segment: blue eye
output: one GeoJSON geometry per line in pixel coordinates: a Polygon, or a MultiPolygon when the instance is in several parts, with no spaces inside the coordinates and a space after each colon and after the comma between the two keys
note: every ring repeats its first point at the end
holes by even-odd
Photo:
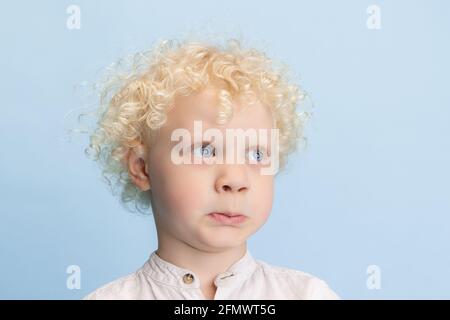
{"type": "Polygon", "coordinates": [[[196,150],[200,150],[200,154],[197,156],[209,158],[207,157],[215,156],[215,148],[210,144],[202,144],[202,145],[196,148],[194,148],[194,155],[198,155],[196,154],[196,150]]]}
{"type": "Polygon", "coordinates": [[[265,154],[261,149],[257,148],[258,149],[253,149],[250,151],[251,155],[252,153],[254,158],[257,162],[261,162],[264,158],[265,154]]]}

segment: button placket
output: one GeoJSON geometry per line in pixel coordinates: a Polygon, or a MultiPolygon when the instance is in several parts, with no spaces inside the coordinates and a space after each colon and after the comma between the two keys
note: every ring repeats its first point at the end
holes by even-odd
{"type": "Polygon", "coordinates": [[[214,299],[217,300],[228,299],[232,290],[232,287],[224,285],[224,284],[226,280],[222,280],[218,279],[220,280],[215,282],[217,287],[214,299]]]}

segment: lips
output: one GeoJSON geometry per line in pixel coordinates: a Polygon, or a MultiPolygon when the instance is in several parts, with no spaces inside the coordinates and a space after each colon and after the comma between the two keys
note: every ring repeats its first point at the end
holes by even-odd
{"type": "Polygon", "coordinates": [[[211,218],[217,222],[224,224],[238,224],[244,222],[248,217],[240,213],[222,212],[213,212],[208,214],[211,218]]]}
{"type": "Polygon", "coordinates": [[[209,214],[219,214],[224,215],[229,217],[240,216],[244,216],[243,214],[239,213],[222,212],[221,212],[213,212],[209,214]]]}

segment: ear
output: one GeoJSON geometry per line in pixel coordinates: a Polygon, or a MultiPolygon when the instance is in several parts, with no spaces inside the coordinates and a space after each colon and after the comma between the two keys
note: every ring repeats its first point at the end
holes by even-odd
{"type": "Polygon", "coordinates": [[[134,184],[142,191],[146,191],[150,189],[150,183],[148,171],[148,166],[145,148],[142,144],[138,144],[138,145],[130,149],[128,155],[128,167],[129,175],[134,184]]]}

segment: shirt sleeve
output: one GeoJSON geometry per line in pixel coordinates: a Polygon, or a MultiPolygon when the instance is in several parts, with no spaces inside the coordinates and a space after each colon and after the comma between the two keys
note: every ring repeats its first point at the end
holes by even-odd
{"type": "Polygon", "coordinates": [[[91,293],[85,296],[84,296],[82,300],[97,300],[96,292],[91,292],[91,293]]]}
{"type": "Polygon", "coordinates": [[[328,285],[325,281],[317,278],[310,279],[310,283],[308,287],[308,295],[307,299],[312,300],[341,300],[341,299],[328,285]]]}

